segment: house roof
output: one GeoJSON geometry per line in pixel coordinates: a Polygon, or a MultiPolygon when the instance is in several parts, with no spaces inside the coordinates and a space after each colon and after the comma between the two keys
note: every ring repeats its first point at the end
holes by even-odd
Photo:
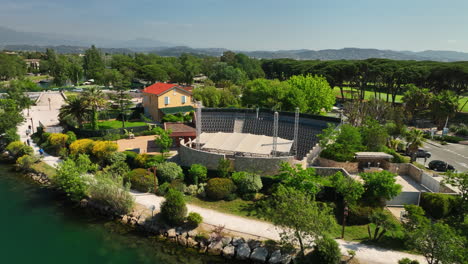
{"type": "Polygon", "coordinates": [[[181,87],[176,84],[171,83],[167,83],[157,82],[147,87],[142,91],[145,93],[147,93],[159,95],[166,92],[167,91],[171,90],[173,88],[178,88],[189,93],[191,92],[183,87],[181,87]]]}
{"type": "Polygon", "coordinates": [[[185,113],[188,112],[192,111],[195,109],[191,106],[180,106],[176,107],[171,107],[161,108],[160,110],[165,114],[185,113]]]}

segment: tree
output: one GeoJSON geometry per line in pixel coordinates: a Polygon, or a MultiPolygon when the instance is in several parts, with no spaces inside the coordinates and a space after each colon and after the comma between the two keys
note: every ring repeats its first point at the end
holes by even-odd
{"type": "Polygon", "coordinates": [[[10,99],[15,101],[18,108],[20,110],[28,108],[32,105],[33,102],[31,100],[26,94],[26,92],[31,91],[35,91],[36,87],[37,89],[37,84],[29,80],[13,80],[15,81],[10,81],[10,85],[9,86],[6,90],[6,95],[7,93],[6,99],[10,99]]]}
{"type": "Polygon", "coordinates": [[[407,143],[406,148],[411,157],[411,161],[415,161],[416,159],[416,155],[415,155],[419,147],[423,146],[423,144],[426,140],[422,131],[417,129],[412,129],[407,132],[407,133],[405,137],[407,143]]]}
{"type": "Polygon", "coordinates": [[[336,264],[340,263],[341,257],[341,251],[339,246],[337,242],[332,238],[328,236],[324,236],[317,240],[314,246],[314,250],[311,254],[313,259],[310,263],[336,264]]]}
{"type": "Polygon", "coordinates": [[[430,104],[432,100],[432,95],[428,89],[423,89],[419,88],[414,85],[408,85],[407,89],[402,98],[402,100],[405,104],[405,108],[408,115],[413,119],[416,117],[423,116],[428,112],[430,104]]]}
{"type": "Polygon", "coordinates": [[[386,144],[389,136],[384,126],[380,125],[375,119],[367,119],[365,123],[361,128],[361,132],[363,140],[363,144],[365,145],[367,151],[382,151],[386,144]]]}
{"type": "Polygon", "coordinates": [[[459,103],[458,98],[452,91],[445,90],[437,94],[432,97],[430,103],[431,114],[434,121],[439,129],[442,129],[444,126],[447,118],[453,118],[457,111],[459,103]]]}
{"type": "Polygon", "coordinates": [[[289,93],[287,105],[294,106],[286,108],[293,108],[298,107],[302,110],[300,111],[314,114],[318,114],[324,111],[330,111],[335,102],[335,96],[333,91],[324,77],[315,76],[309,75],[304,76],[302,75],[291,77],[288,82],[292,88],[289,93]]]}
{"type": "Polygon", "coordinates": [[[464,218],[467,211],[468,213],[468,172],[455,173],[453,172],[448,172],[443,176],[444,178],[444,183],[449,184],[457,188],[458,188],[460,195],[460,205],[459,210],[456,210],[459,212],[460,220],[464,221],[463,220],[463,216],[464,218]]]}
{"type": "Polygon", "coordinates": [[[232,179],[233,181],[236,185],[239,193],[242,194],[256,193],[261,190],[263,186],[262,181],[260,175],[252,173],[244,172],[234,172],[232,175],[232,179]]]}
{"type": "Polygon", "coordinates": [[[143,66],[142,70],[142,78],[149,81],[153,83],[157,81],[164,82],[168,80],[169,79],[169,75],[167,73],[161,65],[153,64],[151,65],[147,65],[143,66]]]}
{"type": "Polygon", "coordinates": [[[161,205],[161,214],[163,218],[168,224],[173,225],[179,225],[183,223],[187,214],[187,209],[184,198],[182,193],[174,189],[170,188],[165,197],[165,201],[161,205]]]}
{"type": "Polygon", "coordinates": [[[24,61],[23,61],[21,57],[7,54],[3,53],[0,53],[0,80],[4,81],[9,80],[14,78],[18,78],[24,76],[26,73],[26,65],[24,61]]]}
{"type": "Polygon", "coordinates": [[[117,105],[120,116],[122,123],[122,128],[125,128],[125,122],[127,118],[127,116],[131,114],[132,110],[133,104],[131,100],[131,96],[128,93],[128,84],[123,82],[123,80],[121,80],[114,83],[114,89],[116,93],[112,98],[114,102],[117,105]]]}
{"type": "Polygon", "coordinates": [[[344,234],[346,222],[347,210],[348,206],[352,206],[356,204],[356,203],[362,196],[364,192],[364,188],[361,183],[349,177],[344,176],[340,171],[331,177],[331,181],[333,186],[338,194],[339,194],[343,197],[344,205],[343,211],[342,234],[342,238],[344,238],[344,234]]]}
{"type": "Polygon", "coordinates": [[[396,183],[396,175],[388,171],[383,171],[379,172],[361,173],[360,175],[364,182],[364,197],[366,197],[368,202],[374,202],[378,204],[385,202],[382,200],[390,200],[397,196],[401,192],[402,186],[396,183]]]}
{"type": "Polygon", "coordinates": [[[198,183],[201,182],[205,182],[207,179],[207,168],[204,166],[200,164],[192,164],[189,170],[189,175],[192,183],[196,185],[200,184],[198,183]]]}
{"type": "Polygon", "coordinates": [[[321,157],[334,160],[343,162],[353,160],[356,152],[360,151],[365,148],[362,144],[362,137],[358,128],[347,124],[343,124],[340,128],[339,132],[335,133],[333,128],[330,128],[321,136],[322,140],[320,141],[321,145],[324,150],[320,153],[321,157]]]}
{"type": "Polygon", "coordinates": [[[59,113],[59,117],[62,121],[70,118],[74,120],[78,123],[79,128],[83,128],[83,123],[88,117],[90,113],[87,102],[83,97],[77,96],[70,96],[65,99],[65,104],[60,108],[59,113]]]}
{"type": "Polygon", "coordinates": [[[286,82],[282,82],[278,80],[256,79],[247,83],[242,95],[242,101],[245,106],[257,106],[262,108],[282,110],[293,110],[291,109],[284,109],[283,105],[285,102],[285,98],[289,89],[291,89],[289,84],[286,82]]]}
{"type": "Polygon", "coordinates": [[[371,235],[370,226],[369,224],[368,227],[369,239],[376,240],[374,241],[379,241],[384,235],[387,231],[393,231],[397,226],[395,222],[392,218],[392,216],[382,210],[375,210],[369,217],[370,222],[375,225],[375,228],[373,236],[371,235]]]}
{"type": "Polygon", "coordinates": [[[279,174],[274,177],[279,179],[284,186],[294,188],[305,192],[315,199],[315,196],[321,189],[324,184],[324,178],[319,176],[315,173],[315,169],[310,167],[304,169],[299,163],[294,167],[284,161],[281,165],[279,174]]]}
{"type": "Polygon", "coordinates": [[[182,168],[180,166],[173,162],[165,162],[161,163],[157,166],[159,179],[161,183],[167,182],[171,182],[174,180],[179,179],[183,179],[184,176],[182,168]]]}
{"type": "Polygon", "coordinates": [[[98,79],[99,75],[103,72],[105,67],[102,57],[101,53],[93,44],[90,49],[87,49],[85,53],[83,66],[84,72],[87,78],[98,79]]]}
{"type": "Polygon", "coordinates": [[[336,223],[332,213],[332,209],[326,205],[315,202],[309,194],[291,187],[286,187],[280,184],[276,191],[271,197],[268,206],[264,207],[265,213],[265,217],[274,224],[281,228],[281,240],[292,244],[299,243],[302,256],[304,251],[311,246],[314,240],[325,235],[332,230],[336,223]]]}
{"type": "Polygon", "coordinates": [[[107,102],[104,97],[102,90],[96,87],[92,87],[87,89],[83,92],[83,98],[86,104],[90,110],[91,112],[91,121],[92,129],[94,130],[98,130],[98,110],[106,106],[107,102]]]}
{"type": "Polygon", "coordinates": [[[224,178],[225,178],[229,177],[233,170],[231,162],[229,159],[220,159],[218,163],[217,172],[219,177],[224,178]]]}
{"type": "MultiPolygon", "coordinates": [[[[21,113],[19,108],[14,100],[10,99],[0,99],[0,135],[4,135],[3,137],[13,134],[16,135],[16,127],[25,119],[21,113]]],[[[9,137],[13,140],[14,138],[9,137]]],[[[8,143],[10,142],[5,142],[8,143]]]]}
{"type": "Polygon", "coordinates": [[[456,234],[454,230],[447,225],[442,223],[436,223],[423,226],[410,234],[410,238],[409,243],[424,256],[429,264],[440,264],[465,263],[466,256],[468,256],[468,252],[464,244],[464,239],[456,234]]]}
{"type": "Polygon", "coordinates": [[[198,60],[197,59],[197,58],[192,55],[184,53],[179,58],[181,66],[181,70],[183,75],[183,82],[187,84],[191,84],[193,81],[194,76],[199,73],[200,69],[200,65],[198,60]]]}
{"type": "Polygon", "coordinates": [[[215,63],[212,67],[211,74],[209,77],[210,79],[218,84],[222,84],[227,82],[231,82],[233,84],[239,85],[243,84],[246,80],[247,78],[245,74],[241,69],[231,66],[226,63],[222,62],[217,62],[219,63],[215,63]]]}
{"type": "Polygon", "coordinates": [[[426,217],[425,216],[425,212],[423,208],[419,206],[415,205],[404,205],[405,212],[405,221],[402,222],[403,226],[407,232],[407,234],[409,234],[417,229],[429,224],[430,220],[426,217]]]}
{"type": "Polygon", "coordinates": [[[167,130],[167,131],[160,127],[157,127],[155,128],[156,132],[155,144],[159,147],[162,154],[169,151],[170,147],[172,146],[173,142],[172,138],[170,136],[172,132],[171,130],[167,130]]]}

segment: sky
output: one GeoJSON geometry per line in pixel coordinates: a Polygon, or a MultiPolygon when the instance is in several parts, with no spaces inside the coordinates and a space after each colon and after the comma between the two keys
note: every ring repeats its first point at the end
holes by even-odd
{"type": "Polygon", "coordinates": [[[149,38],[170,43],[198,48],[226,48],[236,50],[334,49],[349,47],[420,51],[425,50],[451,50],[468,52],[468,1],[462,0],[281,0],[93,0],[0,0],[0,26],[22,31],[66,34],[87,39],[99,38],[118,40],[130,40],[138,38],[149,38]]]}

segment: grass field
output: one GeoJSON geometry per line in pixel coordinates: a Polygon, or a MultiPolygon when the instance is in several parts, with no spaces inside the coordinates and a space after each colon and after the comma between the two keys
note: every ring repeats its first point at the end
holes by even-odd
{"type": "Polygon", "coordinates": [[[260,218],[254,215],[255,211],[253,208],[254,202],[250,201],[245,201],[239,198],[232,201],[205,201],[193,196],[185,196],[186,202],[195,205],[205,208],[215,210],[221,212],[235,215],[254,219],[261,220],[260,218]]]}
{"type": "MultiPolygon", "coordinates": [[[[122,122],[118,120],[112,120],[110,121],[102,121],[98,122],[99,129],[101,130],[108,129],[112,129],[121,128],[122,126],[122,122]]],[[[148,123],[144,122],[132,122],[128,121],[124,123],[126,127],[131,127],[144,126],[148,123]]],[[[85,125],[84,123],[84,128],[90,129],[91,128],[91,124],[90,123],[86,123],[85,125]]]]}
{"type": "Polygon", "coordinates": [[[46,163],[42,161],[37,163],[36,163],[31,166],[31,169],[37,172],[46,174],[47,176],[51,177],[55,176],[56,172],[56,169],[46,163]]]}

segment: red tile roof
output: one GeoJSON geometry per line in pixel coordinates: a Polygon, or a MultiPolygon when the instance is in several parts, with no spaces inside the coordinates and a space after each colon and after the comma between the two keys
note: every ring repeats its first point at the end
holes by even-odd
{"type": "Polygon", "coordinates": [[[175,85],[177,84],[157,82],[159,83],[155,83],[147,87],[142,92],[154,94],[158,95],[164,92],[169,90],[174,87],[178,85],[175,85]]]}

